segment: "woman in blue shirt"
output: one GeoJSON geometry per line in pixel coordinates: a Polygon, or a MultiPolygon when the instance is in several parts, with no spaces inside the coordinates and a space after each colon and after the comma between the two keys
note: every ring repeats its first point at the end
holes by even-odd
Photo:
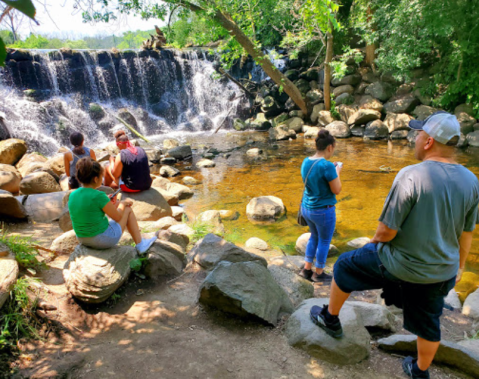
{"type": "Polygon", "coordinates": [[[335,206],[336,202],[336,197],[341,191],[341,182],[339,177],[341,170],[341,164],[333,163],[329,161],[334,152],[335,146],[335,138],[325,129],[320,130],[316,139],[316,152],[314,156],[305,158],[301,168],[303,182],[307,181],[302,200],[302,215],[306,220],[310,229],[311,235],[307,245],[305,257],[305,266],[299,275],[314,282],[330,282],[332,277],[323,271],[325,266],[329,248],[335,228],[336,220],[335,206]],[[315,271],[313,274],[312,265],[315,257],[315,271]]]}

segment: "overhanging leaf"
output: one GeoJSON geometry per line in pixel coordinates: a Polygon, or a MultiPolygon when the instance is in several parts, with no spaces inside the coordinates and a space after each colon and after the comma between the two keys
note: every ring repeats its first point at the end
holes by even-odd
{"type": "Polygon", "coordinates": [[[32,19],[35,19],[36,11],[36,10],[31,0],[1,0],[9,6],[16,9],[21,12],[23,13],[32,19]]]}
{"type": "Polygon", "coordinates": [[[0,66],[4,66],[7,53],[5,45],[2,39],[0,37],[0,66]]]}

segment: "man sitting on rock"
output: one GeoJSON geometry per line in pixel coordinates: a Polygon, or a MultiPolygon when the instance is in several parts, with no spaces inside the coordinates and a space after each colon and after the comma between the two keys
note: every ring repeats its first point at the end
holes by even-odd
{"type": "Polygon", "coordinates": [[[105,185],[115,188],[119,188],[124,192],[134,193],[147,190],[151,187],[152,181],[149,168],[148,158],[145,151],[140,147],[136,147],[132,145],[125,131],[119,131],[115,133],[116,143],[121,153],[114,157],[110,157],[110,163],[106,170],[105,177],[105,185]]]}
{"type": "Polygon", "coordinates": [[[404,328],[417,336],[418,360],[408,356],[403,362],[404,371],[410,378],[429,378],[428,370],[439,347],[441,338],[440,318],[444,304],[444,298],[461,278],[472,241],[472,233],[475,227],[479,201],[479,185],[477,177],[454,160],[454,150],[460,136],[460,127],[456,117],[445,112],[437,112],[423,121],[412,120],[408,126],[418,131],[415,147],[415,157],[423,163],[406,167],[399,172],[386,199],[377,230],[370,243],[359,249],[343,254],[334,265],[334,278],[331,289],[330,303],[322,308],[315,306],[311,308],[311,320],[332,336],[339,339],[343,333],[338,314],[352,291],[382,289],[387,304],[399,305],[404,311],[404,328]]]}

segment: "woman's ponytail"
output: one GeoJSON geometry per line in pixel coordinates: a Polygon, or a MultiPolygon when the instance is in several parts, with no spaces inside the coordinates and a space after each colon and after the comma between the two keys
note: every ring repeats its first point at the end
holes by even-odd
{"type": "Polygon", "coordinates": [[[84,141],[84,138],[82,134],[78,132],[73,132],[70,136],[70,140],[71,144],[75,147],[72,150],[73,153],[77,155],[81,155],[85,154],[85,150],[83,149],[82,145],[84,141]]]}

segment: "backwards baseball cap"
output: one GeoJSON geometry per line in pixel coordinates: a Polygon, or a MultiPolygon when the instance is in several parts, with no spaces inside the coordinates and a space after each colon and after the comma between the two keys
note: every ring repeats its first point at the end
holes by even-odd
{"type": "Polygon", "coordinates": [[[438,111],[428,117],[424,121],[414,120],[409,121],[409,128],[417,130],[423,130],[438,142],[446,145],[453,137],[461,135],[460,129],[460,125],[455,115],[453,115],[444,111],[438,111]]]}

